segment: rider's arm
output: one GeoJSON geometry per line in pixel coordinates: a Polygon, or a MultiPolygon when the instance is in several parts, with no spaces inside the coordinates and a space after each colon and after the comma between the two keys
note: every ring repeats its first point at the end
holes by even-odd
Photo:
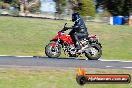
{"type": "Polygon", "coordinates": [[[80,29],[78,28],[81,26],[81,22],[78,22],[77,24],[76,22],[72,28],[74,30],[80,29]]]}

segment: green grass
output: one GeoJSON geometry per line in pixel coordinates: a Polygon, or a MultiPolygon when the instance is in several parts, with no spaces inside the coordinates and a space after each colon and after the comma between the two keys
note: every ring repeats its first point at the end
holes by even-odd
{"type": "MultiPolygon", "coordinates": [[[[0,69],[0,88],[132,88],[132,83],[128,84],[87,84],[83,86],[78,85],[75,78],[76,78],[76,69],[72,70],[74,69],[65,70],[59,69],[42,69],[15,69],[12,68],[8,69],[0,69]]],[[[104,70],[96,69],[96,71],[92,69],[88,69],[90,70],[87,70],[90,75],[92,73],[96,74],[101,73],[106,74],[110,73],[115,74],[113,73],[120,74],[127,73],[132,75],[132,71],[126,70],[123,71],[119,70],[113,70],[107,71],[109,70],[104,70]]]]}
{"type": "MultiPolygon", "coordinates": [[[[28,56],[32,55],[37,56],[45,56],[44,52],[44,48],[47,43],[57,34],[58,30],[60,30],[62,29],[65,22],[69,22],[68,23],[70,27],[73,23],[69,21],[59,20],[61,21],[56,20],[40,19],[33,19],[21,18],[9,17],[5,17],[1,16],[0,19],[0,54],[3,55],[21,55],[28,56]]],[[[126,26],[128,25],[120,26],[112,26],[107,24],[103,24],[93,23],[87,22],[89,23],[86,23],[87,26],[90,34],[95,34],[100,37],[100,41],[103,47],[103,53],[102,58],[107,59],[113,59],[128,60],[132,60],[132,26],[126,26]]],[[[66,57],[63,53],[61,56],[62,57],[66,57]]]]}

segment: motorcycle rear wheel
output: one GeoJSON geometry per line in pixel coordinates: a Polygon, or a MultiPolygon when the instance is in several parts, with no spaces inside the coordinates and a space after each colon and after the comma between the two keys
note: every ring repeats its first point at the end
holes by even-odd
{"type": "Polygon", "coordinates": [[[56,45],[53,49],[52,47],[52,44],[55,42],[53,42],[49,43],[47,46],[46,44],[45,50],[45,54],[50,58],[58,58],[61,54],[61,49],[60,45],[56,45]]]}
{"type": "Polygon", "coordinates": [[[90,47],[90,52],[88,53],[85,52],[85,56],[90,60],[97,60],[101,57],[102,53],[101,47],[97,44],[91,44],[90,47]]]}

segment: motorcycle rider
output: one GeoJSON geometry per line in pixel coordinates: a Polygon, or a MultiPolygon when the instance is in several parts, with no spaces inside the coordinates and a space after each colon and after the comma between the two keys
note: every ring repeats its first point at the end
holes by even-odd
{"type": "Polygon", "coordinates": [[[74,42],[77,50],[80,50],[81,48],[80,44],[80,40],[78,39],[87,38],[88,38],[88,34],[87,29],[83,20],[80,16],[78,12],[76,12],[72,14],[72,20],[74,23],[75,21],[74,26],[70,27],[65,27],[63,30],[65,31],[69,29],[72,29],[69,34],[74,42]]]}

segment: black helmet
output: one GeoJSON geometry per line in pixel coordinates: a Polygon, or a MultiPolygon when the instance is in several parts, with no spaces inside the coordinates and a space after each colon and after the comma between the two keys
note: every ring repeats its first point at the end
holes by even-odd
{"type": "Polygon", "coordinates": [[[75,20],[75,22],[79,20],[80,18],[80,16],[78,12],[76,12],[72,14],[72,21],[74,22],[75,20]]]}

